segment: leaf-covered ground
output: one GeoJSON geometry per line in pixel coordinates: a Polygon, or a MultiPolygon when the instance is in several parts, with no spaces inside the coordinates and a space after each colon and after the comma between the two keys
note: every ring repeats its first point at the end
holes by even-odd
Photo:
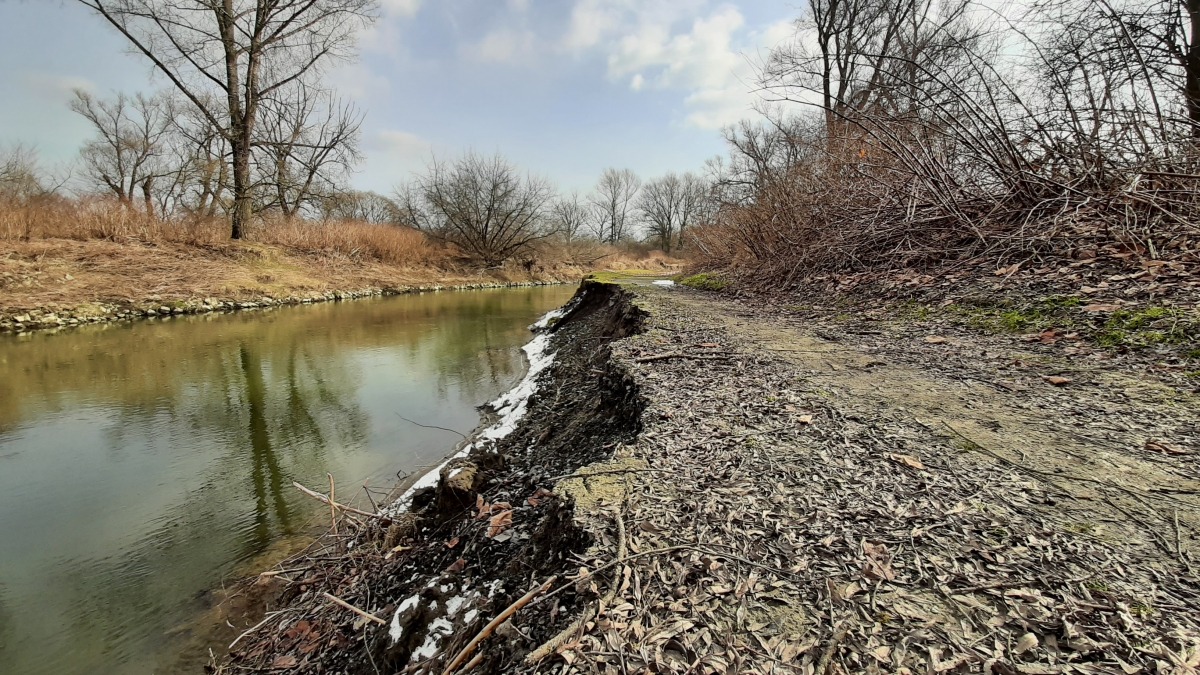
{"type": "Polygon", "coordinates": [[[1200,663],[1200,600],[1192,555],[1199,519],[1200,402],[1182,378],[1133,363],[1024,350],[1029,342],[965,329],[947,336],[898,320],[881,329],[846,332],[847,317],[738,303],[683,289],[641,289],[638,304],[650,310],[645,333],[615,344],[615,358],[627,364],[647,402],[642,435],[616,453],[629,467],[615,492],[611,477],[562,481],[555,491],[584,494],[586,481],[608,481],[604,498],[575,510],[599,541],[579,563],[604,605],[538,669],[550,672],[931,672],[1193,672],[1200,663]]]}

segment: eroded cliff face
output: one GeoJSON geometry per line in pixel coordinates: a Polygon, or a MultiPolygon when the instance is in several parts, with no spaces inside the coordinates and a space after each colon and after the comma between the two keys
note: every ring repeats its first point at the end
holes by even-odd
{"type": "Polygon", "coordinates": [[[538,336],[525,348],[531,363],[530,375],[490,406],[488,422],[450,459],[407,490],[380,518],[364,518],[353,540],[330,541],[337,555],[303,557],[283,563],[283,568],[303,568],[303,572],[273,577],[284,613],[239,643],[223,666],[288,668],[293,672],[439,672],[491,620],[532,588],[554,576],[567,585],[513,622],[501,626],[473,651],[475,672],[500,672],[518,664],[527,654],[568,625],[594,595],[585,580],[577,586],[561,579],[579,567],[571,558],[593,543],[575,518],[571,490],[555,490],[555,484],[587,464],[609,460],[638,434],[645,405],[630,375],[613,361],[609,343],[639,332],[645,317],[626,290],[614,285],[585,281],[569,303],[534,326],[538,336]],[[327,593],[381,620],[377,622],[332,603],[327,593]]]}

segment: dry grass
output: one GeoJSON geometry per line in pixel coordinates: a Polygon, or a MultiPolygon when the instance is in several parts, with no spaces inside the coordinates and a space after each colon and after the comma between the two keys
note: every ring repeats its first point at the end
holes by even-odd
{"type": "MultiPolygon", "coordinates": [[[[171,243],[198,246],[222,245],[229,241],[228,225],[223,219],[212,217],[185,217],[162,220],[150,216],[141,209],[124,208],[111,200],[90,198],[70,199],[50,195],[31,199],[0,201],[0,241],[15,242],[55,239],[86,241],[99,240],[126,243],[171,243]]],[[[447,250],[429,243],[421,232],[408,228],[346,220],[324,222],[302,221],[261,221],[249,234],[248,241],[284,247],[299,252],[337,255],[405,266],[435,265],[447,259],[447,250]]]]}

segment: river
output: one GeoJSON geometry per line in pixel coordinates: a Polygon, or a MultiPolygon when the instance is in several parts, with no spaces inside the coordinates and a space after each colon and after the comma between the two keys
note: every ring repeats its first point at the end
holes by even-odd
{"type": "Polygon", "coordinates": [[[9,675],[196,672],[197,658],[179,658],[215,587],[305,543],[328,510],[293,488],[293,480],[327,492],[329,472],[338,480],[339,496],[359,493],[364,482],[385,491],[402,475],[436,464],[459,439],[451,432],[418,426],[401,418],[467,433],[479,422],[477,407],[517,383],[525,366],[519,347],[530,338],[527,325],[571,296],[573,286],[430,293],[217,315],[200,315],[77,328],[62,332],[0,336],[0,672],[9,675]]]}

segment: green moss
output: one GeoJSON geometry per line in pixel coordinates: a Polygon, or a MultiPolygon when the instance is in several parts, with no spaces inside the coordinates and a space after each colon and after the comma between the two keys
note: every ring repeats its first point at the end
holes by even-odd
{"type": "MultiPolygon", "coordinates": [[[[1104,324],[1103,330],[1097,333],[1097,343],[1103,346],[1142,346],[1160,344],[1182,344],[1200,338],[1200,319],[1180,309],[1157,306],[1152,306],[1137,310],[1118,310],[1112,313],[1104,324]]],[[[1189,356],[1200,350],[1193,350],[1189,356]]]]}
{"type": "Polygon", "coordinates": [[[1191,359],[1200,360],[1200,349],[1192,349],[1187,352],[1186,356],[1191,359]]]}
{"type": "Polygon", "coordinates": [[[972,328],[988,333],[1017,333],[1054,327],[1071,328],[1077,323],[1069,310],[1082,304],[1083,300],[1076,296],[1050,296],[1033,302],[1018,304],[1008,300],[984,301],[975,300],[949,305],[946,309],[972,328]]]}
{"type": "Polygon", "coordinates": [[[728,280],[712,274],[702,273],[686,276],[680,275],[675,281],[682,285],[702,290],[716,291],[720,291],[728,285],[728,280]]]}
{"type": "Polygon", "coordinates": [[[1200,378],[1200,370],[1195,370],[1193,371],[1189,371],[1185,372],[1185,376],[1191,378],[1200,378]]]}

